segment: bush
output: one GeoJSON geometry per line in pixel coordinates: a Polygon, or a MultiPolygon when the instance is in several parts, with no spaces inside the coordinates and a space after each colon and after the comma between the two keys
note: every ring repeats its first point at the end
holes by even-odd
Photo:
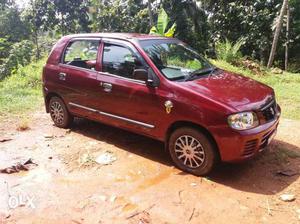
{"type": "Polygon", "coordinates": [[[288,69],[289,72],[298,73],[300,73],[300,59],[296,59],[292,60],[289,62],[288,69]]]}
{"type": "Polygon", "coordinates": [[[27,40],[23,41],[19,42],[12,45],[7,58],[3,59],[3,60],[0,66],[0,80],[1,80],[8,76],[15,70],[20,66],[24,66],[30,63],[31,61],[32,56],[33,52],[33,43],[27,40]]]}
{"type": "Polygon", "coordinates": [[[217,42],[215,48],[217,59],[231,63],[235,62],[242,58],[242,55],[240,51],[241,46],[244,44],[244,40],[245,39],[241,38],[234,44],[227,39],[226,38],[225,42],[217,42]]]}
{"type": "MultiPolygon", "coordinates": [[[[48,55],[55,44],[58,40],[59,38],[52,37],[48,35],[41,35],[39,38],[39,46],[40,54],[40,58],[37,59],[39,59],[43,58],[43,57],[48,55]]],[[[35,46],[35,50],[36,52],[36,48],[35,46]]]]}
{"type": "Polygon", "coordinates": [[[6,58],[8,54],[8,52],[7,52],[10,47],[11,43],[5,38],[0,38],[0,64],[2,64],[4,58],[6,58]]]}
{"type": "Polygon", "coordinates": [[[17,70],[15,70],[11,76],[5,78],[4,80],[0,81],[0,119],[1,115],[10,114],[18,114],[29,109],[35,108],[41,104],[42,100],[42,83],[41,79],[43,66],[45,64],[46,58],[44,58],[36,62],[32,63],[23,67],[24,66],[19,66],[17,70]]]}

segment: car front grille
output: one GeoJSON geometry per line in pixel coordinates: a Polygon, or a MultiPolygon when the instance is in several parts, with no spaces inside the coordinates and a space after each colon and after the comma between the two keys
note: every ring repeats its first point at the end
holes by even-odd
{"type": "Polygon", "coordinates": [[[245,143],[244,150],[242,156],[252,156],[250,155],[254,154],[258,141],[258,139],[253,139],[255,140],[250,140],[245,143]]]}
{"type": "Polygon", "coordinates": [[[275,119],[277,111],[277,105],[275,100],[274,100],[266,106],[261,110],[261,112],[266,122],[268,122],[275,119]]]}
{"type": "Polygon", "coordinates": [[[260,143],[259,149],[263,149],[264,148],[268,145],[268,141],[270,137],[275,131],[276,130],[273,130],[269,132],[263,135],[263,136],[260,143]]]}

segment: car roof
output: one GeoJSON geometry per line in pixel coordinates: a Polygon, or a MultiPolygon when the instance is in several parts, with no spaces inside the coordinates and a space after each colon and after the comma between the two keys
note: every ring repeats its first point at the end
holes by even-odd
{"type": "Polygon", "coordinates": [[[102,38],[100,37],[107,38],[122,39],[126,40],[131,39],[153,39],[171,39],[169,38],[156,35],[147,34],[135,33],[83,33],[81,34],[75,34],[69,35],[66,37],[73,38],[102,38]]]}

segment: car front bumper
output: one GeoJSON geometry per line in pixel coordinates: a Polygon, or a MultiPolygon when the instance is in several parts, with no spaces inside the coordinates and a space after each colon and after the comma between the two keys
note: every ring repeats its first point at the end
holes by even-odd
{"type": "Polygon", "coordinates": [[[280,117],[279,115],[272,121],[261,125],[255,128],[249,130],[241,131],[236,131],[228,127],[219,128],[214,130],[214,136],[220,152],[221,160],[225,162],[238,162],[246,160],[251,158],[263,151],[269,144],[272,141],[276,134],[278,125],[279,123],[280,117]]]}

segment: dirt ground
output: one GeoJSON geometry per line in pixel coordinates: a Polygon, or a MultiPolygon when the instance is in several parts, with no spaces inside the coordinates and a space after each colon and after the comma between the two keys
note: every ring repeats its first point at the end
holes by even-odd
{"type": "Polygon", "coordinates": [[[161,143],[135,134],[86,120],[77,120],[72,129],[66,130],[55,127],[47,114],[41,109],[30,117],[29,130],[18,131],[19,122],[16,118],[1,121],[0,132],[0,140],[7,139],[8,141],[0,142],[0,169],[31,158],[39,165],[28,171],[23,171],[13,174],[0,174],[0,223],[68,223],[137,223],[232,223],[300,223],[300,122],[282,119],[276,138],[265,152],[251,161],[241,164],[222,164],[210,177],[204,178],[193,176],[174,168],[161,143]],[[93,160],[105,152],[109,152],[117,158],[111,165],[99,165],[93,160]],[[290,203],[280,200],[281,194],[293,194],[296,199],[290,203]],[[292,176],[279,175],[278,171],[292,171],[292,176]]]}

